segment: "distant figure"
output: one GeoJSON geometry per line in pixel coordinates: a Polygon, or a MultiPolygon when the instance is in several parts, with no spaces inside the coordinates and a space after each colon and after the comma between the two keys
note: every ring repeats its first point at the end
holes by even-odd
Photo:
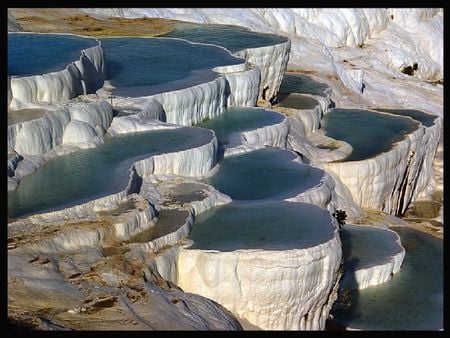
{"type": "Polygon", "coordinates": [[[361,92],[362,94],[365,88],[365,84],[363,82],[361,88],[361,92]]]}

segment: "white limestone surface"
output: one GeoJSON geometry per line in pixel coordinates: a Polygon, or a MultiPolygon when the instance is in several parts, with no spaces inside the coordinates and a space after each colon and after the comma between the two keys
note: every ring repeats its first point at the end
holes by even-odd
{"type": "Polygon", "coordinates": [[[229,88],[229,94],[227,98],[226,107],[252,107],[256,105],[258,99],[259,91],[261,80],[261,72],[256,68],[251,69],[240,72],[229,73],[221,74],[226,78],[229,88]]]}
{"type": "Polygon", "coordinates": [[[335,287],[342,255],[340,237],[336,229],[333,238],[326,242],[309,248],[278,251],[250,250],[241,250],[226,252],[211,250],[197,250],[181,248],[178,257],[178,284],[184,291],[196,293],[213,300],[224,306],[239,318],[244,318],[253,325],[266,330],[324,330],[331,306],[335,299],[335,287]]]}
{"type": "Polygon", "coordinates": [[[263,100],[270,101],[276,98],[282,79],[284,72],[286,71],[289,59],[291,44],[290,39],[289,41],[274,45],[255,48],[250,48],[239,51],[233,54],[239,57],[245,58],[248,63],[260,69],[261,73],[261,83],[258,98],[263,100]]]}

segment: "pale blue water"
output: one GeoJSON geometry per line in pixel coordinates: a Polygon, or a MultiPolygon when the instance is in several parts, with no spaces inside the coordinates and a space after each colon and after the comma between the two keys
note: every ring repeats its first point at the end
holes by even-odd
{"type": "Polygon", "coordinates": [[[211,177],[204,179],[204,182],[213,186],[220,191],[236,200],[250,200],[276,198],[281,199],[295,196],[302,192],[319,184],[324,174],[322,170],[303,164],[292,162],[295,157],[295,155],[289,151],[277,148],[264,148],[242,154],[228,156],[220,161],[220,167],[217,173],[211,177]]]}
{"type": "Polygon", "coordinates": [[[306,75],[300,74],[291,74],[285,73],[282,80],[279,91],[280,94],[299,93],[303,93],[321,96],[325,97],[326,96],[324,92],[328,87],[327,85],[316,81],[306,75]]]}
{"type": "Polygon", "coordinates": [[[288,41],[287,38],[280,36],[269,34],[265,34],[254,32],[242,27],[222,25],[212,25],[188,24],[182,23],[176,25],[173,31],[162,36],[167,37],[180,38],[195,42],[213,44],[227,48],[229,51],[234,52],[249,48],[254,48],[278,44],[288,41]]]}
{"type": "Polygon", "coordinates": [[[405,248],[406,255],[400,271],[394,275],[390,281],[376,286],[372,286],[366,289],[353,291],[351,295],[352,306],[347,310],[340,309],[334,312],[335,321],[346,326],[368,330],[437,330],[443,328],[444,293],[443,258],[443,241],[425,233],[412,229],[398,227],[392,228],[400,235],[402,244],[405,248]]]}
{"type": "Polygon", "coordinates": [[[136,97],[154,94],[167,91],[176,90],[213,80],[217,75],[209,69],[219,66],[239,64],[244,61],[233,57],[226,51],[219,47],[194,44],[181,40],[158,38],[110,38],[101,39],[105,54],[108,76],[109,80],[117,88],[114,93],[115,95],[136,97]]]}
{"type": "Polygon", "coordinates": [[[86,38],[68,35],[48,34],[18,33],[8,33],[8,75],[27,76],[34,75],[63,70],[68,64],[79,59],[81,55],[81,50],[98,45],[97,40],[90,38],[86,38]]]}
{"type": "Polygon", "coordinates": [[[349,224],[345,224],[341,231],[341,237],[343,245],[343,255],[344,253],[346,267],[351,270],[355,270],[369,267],[389,261],[390,257],[402,251],[400,245],[396,243],[396,235],[389,231],[383,229],[365,226],[361,226],[349,224]]]}
{"type": "Polygon", "coordinates": [[[216,207],[198,215],[195,221],[190,237],[194,242],[190,249],[229,251],[244,249],[284,250],[306,248],[326,242],[333,237],[334,228],[331,224],[330,215],[327,211],[311,204],[276,201],[272,202],[264,202],[252,203],[235,202],[222,206],[216,207]]]}
{"type": "Polygon", "coordinates": [[[353,148],[353,152],[346,158],[342,161],[355,161],[364,160],[375,156],[381,153],[389,151],[392,147],[393,143],[403,140],[405,136],[418,128],[418,123],[404,117],[387,115],[365,110],[351,109],[332,109],[332,111],[324,116],[321,122],[322,128],[327,136],[339,140],[347,141],[353,148]]]}
{"type": "Polygon", "coordinates": [[[229,144],[231,135],[235,133],[240,132],[257,129],[265,126],[277,124],[282,122],[284,118],[281,114],[260,108],[233,107],[225,110],[222,114],[215,118],[198,124],[199,127],[210,129],[214,131],[219,142],[224,145],[229,144]]]}
{"type": "Polygon", "coordinates": [[[213,137],[211,131],[199,128],[185,127],[171,130],[159,130],[121,135],[108,139],[101,145],[95,148],[81,150],[74,153],[54,158],[50,160],[36,172],[23,178],[16,190],[8,192],[8,217],[21,217],[34,213],[61,209],[115,193],[125,189],[129,178],[128,170],[133,162],[152,155],[182,150],[200,146],[210,141],[213,137]]]}
{"type": "Polygon", "coordinates": [[[373,110],[375,110],[383,112],[386,112],[398,115],[407,116],[408,116],[423,124],[424,126],[429,127],[433,125],[437,117],[418,110],[408,109],[391,109],[377,108],[373,110]]]}
{"type": "Polygon", "coordinates": [[[279,101],[278,105],[282,107],[297,109],[314,109],[318,104],[317,100],[314,99],[310,97],[303,95],[295,94],[291,94],[279,101]]]}

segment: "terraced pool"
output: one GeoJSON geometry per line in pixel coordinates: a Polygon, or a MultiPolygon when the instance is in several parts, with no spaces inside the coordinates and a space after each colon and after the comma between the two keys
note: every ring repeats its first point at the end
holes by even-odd
{"type": "Polygon", "coordinates": [[[276,201],[272,202],[246,202],[234,202],[208,210],[197,217],[190,238],[195,242],[189,249],[232,251],[243,249],[284,250],[305,248],[317,245],[330,240],[333,236],[335,228],[331,223],[330,214],[325,210],[311,204],[276,201]]]}
{"type": "Polygon", "coordinates": [[[227,48],[229,51],[234,52],[249,48],[254,48],[273,45],[285,42],[288,40],[284,37],[270,34],[265,34],[254,32],[242,27],[225,25],[208,25],[185,23],[180,23],[176,25],[174,30],[162,36],[166,37],[179,38],[188,40],[194,42],[212,44],[218,45],[227,48]]]}
{"type": "Polygon", "coordinates": [[[23,76],[36,75],[63,70],[69,63],[79,59],[81,55],[81,50],[98,45],[96,39],[63,34],[46,34],[24,33],[8,33],[8,75],[23,76]]]}
{"type": "Polygon", "coordinates": [[[388,282],[361,290],[352,290],[351,295],[351,306],[348,310],[341,309],[334,312],[334,320],[340,324],[353,328],[368,330],[437,330],[443,328],[443,282],[443,241],[425,233],[413,229],[401,227],[390,228],[396,231],[400,236],[402,244],[405,248],[406,254],[401,269],[388,282]]]}
{"type": "Polygon", "coordinates": [[[175,39],[153,38],[115,38],[101,39],[105,54],[108,78],[116,88],[114,95],[134,97],[150,95],[163,92],[176,90],[213,80],[218,76],[210,69],[214,67],[244,63],[244,60],[233,57],[225,50],[218,47],[191,43],[175,39]]]}
{"type": "Polygon", "coordinates": [[[270,125],[281,123],[284,119],[283,115],[275,112],[260,108],[234,107],[225,109],[222,114],[217,117],[198,124],[199,127],[210,129],[214,131],[219,142],[223,145],[228,145],[232,140],[238,136],[240,132],[251,130],[270,125]]]}
{"type": "Polygon", "coordinates": [[[242,154],[227,156],[219,162],[220,168],[216,174],[202,181],[213,186],[220,191],[226,194],[236,200],[249,200],[274,198],[281,199],[295,196],[319,184],[324,175],[323,171],[319,169],[305,164],[293,162],[297,155],[287,150],[268,147],[242,154]]]}
{"type": "Polygon", "coordinates": [[[50,160],[36,172],[23,178],[18,188],[8,193],[8,217],[22,217],[33,213],[56,210],[75,205],[97,198],[113,194],[125,189],[129,178],[128,170],[133,162],[153,155],[183,150],[200,146],[209,142],[213,136],[210,130],[188,127],[134,133],[123,135],[119,135],[106,140],[105,143],[95,148],[81,150],[64,156],[59,156],[50,160]]]}
{"type": "Polygon", "coordinates": [[[346,158],[342,161],[359,161],[374,157],[381,153],[389,151],[394,143],[403,140],[405,136],[418,128],[419,124],[409,119],[399,116],[394,116],[366,110],[352,109],[332,109],[329,113],[324,116],[321,122],[322,128],[327,136],[335,139],[344,141],[350,144],[353,148],[353,152],[346,158]]]}

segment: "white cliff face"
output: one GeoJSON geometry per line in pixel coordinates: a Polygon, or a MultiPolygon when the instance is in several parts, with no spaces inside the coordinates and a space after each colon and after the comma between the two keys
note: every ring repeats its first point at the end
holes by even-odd
{"type": "Polygon", "coordinates": [[[243,318],[257,327],[268,330],[323,330],[334,299],[329,299],[335,284],[341,259],[341,243],[337,230],[333,238],[327,242],[310,248],[280,251],[242,250],[227,252],[204,250],[181,249],[178,258],[178,284],[183,290],[196,293],[220,303],[238,317],[243,318]]]}
{"type": "Polygon", "coordinates": [[[229,88],[230,92],[226,103],[227,107],[252,107],[256,106],[257,100],[258,98],[261,80],[261,74],[259,70],[255,68],[240,72],[229,73],[221,74],[226,78],[229,88]]]}
{"type": "Polygon", "coordinates": [[[71,63],[63,70],[44,74],[24,77],[12,77],[10,85],[12,97],[8,108],[14,109],[18,109],[30,103],[37,102],[55,103],[59,102],[63,102],[80,95],[94,92],[102,86],[106,70],[104,56],[102,47],[100,45],[81,51],[80,59],[71,63]]]}

